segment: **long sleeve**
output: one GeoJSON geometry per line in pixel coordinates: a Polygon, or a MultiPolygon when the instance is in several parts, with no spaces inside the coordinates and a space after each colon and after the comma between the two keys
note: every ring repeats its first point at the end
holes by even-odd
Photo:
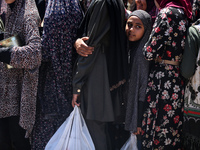
{"type": "Polygon", "coordinates": [[[186,40],[186,43],[183,55],[183,57],[181,65],[181,72],[183,76],[184,77],[186,78],[190,78],[194,73],[195,72],[196,60],[198,54],[200,43],[199,38],[200,40],[199,34],[196,28],[192,26],[192,27],[189,28],[186,40]]]}
{"type": "Polygon", "coordinates": [[[158,14],[157,18],[153,26],[152,32],[151,32],[149,40],[147,42],[144,47],[143,52],[144,55],[147,60],[152,60],[158,56],[158,55],[163,52],[159,50],[164,46],[164,42],[162,41],[168,41],[168,37],[165,33],[169,28],[168,19],[166,13],[167,12],[160,12],[160,14],[158,14]]]}
{"type": "Polygon", "coordinates": [[[37,20],[35,19],[30,18],[27,16],[26,18],[25,16],[25,20],[23,24],[24,26],[23,34],[25,38],[24,45],[25,43],[25,45],[21,47],[19,46],[14,46],[12,49],[11,56],[11,60],[10,65],[16,68],[33,69],[39,66],[41,62],[41,41],[39,33],[38,24],[37,20]]]}
{"type": "Polygon", "coordinates": [[[97,56],[98,58],[98,52],[99,54],[102,50],[102,40],[108,32],[110,28],[110,25],[108,12],[106,2],[102,0],[99,0],[95,2],[94,6],[89,8],[89,9],[93,9],[90,16],[89,21],[87,25],[88,30],[87,33],[86,33],[89,38],[89,40],[87,42],[88,45],[94,47],[94,51],[93,54],[92,54],[87,57],[81,57],[81,56],[78,58],[77,65],[75,69],[76,70],[75,73],[73,80],[73,93],[79,93],[81,92],[81,88],[83,85],[93,67],[96,59],[97,56]]]}

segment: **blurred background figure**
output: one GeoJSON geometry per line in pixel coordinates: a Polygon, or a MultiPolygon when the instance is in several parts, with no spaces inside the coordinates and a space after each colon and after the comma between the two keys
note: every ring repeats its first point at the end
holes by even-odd
{"type": "Polygon", "coordinates": [[[200,17],[200,0],[194,0],[192,7],[192,23],[196,22],[200,17]]]}
{"type": "Polygon", "coordinates": [[[145,11],[149,13],[152,19],[152,26],[154,22],[158,11],[154,3],[154,0],[128,0],[128,4],[126,5],[128,5],[127,9],[130,11],[138,10],[140,9],[145,11]]]}
{"type": "Polygon", "coordinates": [[[127,10],[131,11],[132,12],[135,8],[135,0],[127,0],[127,10]]]}

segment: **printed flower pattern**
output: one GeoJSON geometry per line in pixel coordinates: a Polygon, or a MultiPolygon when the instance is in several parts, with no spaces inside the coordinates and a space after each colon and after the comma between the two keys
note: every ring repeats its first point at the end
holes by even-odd
{"type": "MultiPolygon", "coordinates": [[[[165,64],[159,63],[155,63],[150,72],[146,94],[145,111],[143,116],[142,127],[143,138],[142,142],[143,148],[145,150],[147,149],[152,150],[156,149],[161,150],[166,149],[175,150],[179,150],[181,147],[181,141],[180,139],[182,130],[183,112],[183,99],[184,91],[182,78],[180,76],[180,71],[179,66],[165,64]]],[[[145,46],[143,53],[147,60],[153,60],[158,57],[159,57],[165,60],[176,61],[181,61],[182,57],[182,53],[184,48],[185,38],[187,25],[187,21],[184,15],[184,11],[180,9],[170,7],[162,9],[158,15],[156,20],[153,26],[153,30],[149,39],[145,46]]]]}

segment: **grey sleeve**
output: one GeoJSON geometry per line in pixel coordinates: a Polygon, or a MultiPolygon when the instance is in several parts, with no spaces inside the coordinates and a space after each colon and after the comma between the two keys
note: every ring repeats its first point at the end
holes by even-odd
{"type": "Polygon", "coordinates": [[[199,34],[196,28],[192,26],[193,27],[190,27],[187,33],[186,43],[183,55],[183,57],[181,65],[181,73],[185,78],[189,78],[194,74],[196,66],[196,59],[198,54],[199,48],[199,42],[200,44],[199,39],[200,41],[199,36],[199,34]]]}

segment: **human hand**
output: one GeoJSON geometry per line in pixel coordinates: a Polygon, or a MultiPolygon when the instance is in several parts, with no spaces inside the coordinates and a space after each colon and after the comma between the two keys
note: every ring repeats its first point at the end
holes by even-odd
{"type": "Polygon", "coordinates": [[[75,107],[76,104],[79,108],[80,105],[81,104],[77,102],[79,98],[80,94],[73,94],[72,102],[72,106],[75,107]]]}
{"type": "Polygon", "coordinates": [[[83,38],[78,38],[74,44],[74,46],[78,54],[84,57],[87,57],[90,53],[91,55],[94,50],[94,47],[92,47],[88,46],[85,42],[86,41],[90,38],[88,37],[81,37],[83,38]]]}
{"type": "Polygon", "coordinates": [[[142,130],[141,127],[137,127],[137,132],[136,132],[132,134],[139,135],[140,134],[142,130]]]}

